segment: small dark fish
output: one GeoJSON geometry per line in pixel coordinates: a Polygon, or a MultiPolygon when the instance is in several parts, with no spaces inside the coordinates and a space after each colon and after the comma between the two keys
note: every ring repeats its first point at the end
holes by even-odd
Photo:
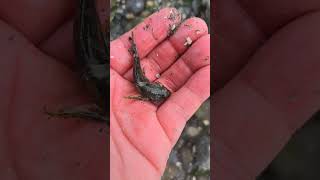
{"type": "Polygon", "coordinates": [[[141,67],[140,60],[135,42],[134,41],[134,37],[132,32],[132,36],[128,38],[131,44],[131,50],[130,50],[133,56],[134,61],[133,68],[133,75],[135,83],[135,85],[140,93],[142,95],[140,96],[132,96],[126,97],[131,99],[146,100],[153,102],[155,104],[160,104],[164,101],[169,97],[171,93],[170,92],[166,87],[161,84],[157,82],[150,82],[146,77],[141,67]]]}
{"type": "Polygon", "coordinates": [[[96,0],[79,0],[79,8],[76,15],[74,26],[74,42],[77,61],[77,69],[79,72],[88,89],[95,98],[97,102],[94,104],[60,109],[56,112],[50,112],[46,110],[46,113],[51,116],[66,118],[75,117],[79,118],[105,122],[109,123],[109,112],[107,109],[109,105],[108,94],[107,90],[109,82],[109,77],[108,73],[109,67],[109,34],[107,26],[102,27],[96,8],[96,0]]]}
{"type": "Polygon", "coordinates": [[[80,0],[80,6],[74,26],[74,39],[75,49],[77,57],[77,63],[79,72],[80,71],[82,79],[87,83],[89,91],[95,96],[100,107],[106,108],[109,103],[107,99],[107,91],[109,80],[107,72],[109,65],[109,37],[107,34],[108,29],[103,29],[98,16],[96,8],[96,0],[80,0]]]}

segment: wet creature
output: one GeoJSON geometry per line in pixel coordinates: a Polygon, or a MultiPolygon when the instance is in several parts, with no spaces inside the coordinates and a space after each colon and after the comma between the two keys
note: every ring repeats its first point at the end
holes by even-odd
{"type": "Polygon", "coordinates": [[[130,44],[131,42],[131,47],[130,52],[132,53],[134,62],[133,65],[133,72],[134,82],[136,87],[141,95],[137,96],[129,96],[126,98],[133,99],[150,101],[155,104],[160,104],[164,102],[170,95],[171,94],[169,90],[164,86],[158,82],[152,82],[147,79],[143,71],[140,63],[140,59],[138,53],[137,47],[135,43],[134,38],[133,31],[132,34],[129,38],[130,44]]]}
{"type": "Polygon", "coordinates": [[[108,73],[109,67],[109,29],[107,24],[102,24],[98,15],[96,4],[96,0],[79,0],[79,7],[76,16],[74,26],[74,42],[77,59],[77,69],[81,77],[89,91],[96,99],[95,103],[76,107],[63,108],[57,111],[52,111],[44,110],[48,115],[53,117],[72,118],[77,118],[93,120],[107,123],[109,126],[109,110],[107,110],[109,103],[108,97],[109,93],[107,90],[109,83],[109,77],[108,73]]]}

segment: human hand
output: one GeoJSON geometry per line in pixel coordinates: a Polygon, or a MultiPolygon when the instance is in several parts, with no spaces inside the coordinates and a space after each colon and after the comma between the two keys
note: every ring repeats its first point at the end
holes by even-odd
{"type": "Polygon", "coordinates": [[[294,132],[299,128],[319,109],[320,103],[319,92],[320,88],[319,79],[320,75],[319,46],[320,38],[319,33],[320,27],[319,23],[320,15],[319,11],[315,11],[320,5],[318,1],[242,1],[227,1],[221,0],[216,2],[216,11],[214,39],[216,58],[213,79],[215,90],[213,105],[213,135],[214,139],[213,148],[213,179],[234,179],[241,180],[254,179],[267,166],[286,143],[294,132]]]}
{"type": "Polygon", "coordinates": [[[48,119],[43,112],[43,105],[53,106],[62,106],[66,105],[83,104],[90,98],[86,93],[81,91],[85,88],[69,67],[75,60],[73,52],[72,28],[73,24],[71,20],[74,9],[74,1],[51,1],[13,0],[13,1],[0,1],[0,51],[1,55],[0,66],[0,93],[1,97],[0,106],[0,179],[19,179],[32,180],[55,179],[75,179],[79,180],[98,179],[108,179],[109,177],[106,172],[109,162],[108,156],[109,146],[107,135],[99,130],[105,128],[105,124],[99,124],[86,121],[76,121],[69,119],[48,119]]]}
{"type": "Polygon", "coordinates": [[[209,97],[210,89],[210,38],[207,27],[204,21],[198,18],[192,18],[183,22],[174,35],[166,39],[168,31],[173,24],[177,25],[181,20],[175,9],[167,8],[156,12],[134,28],[134,35],[143,68],[147,78],[152,81],[156,80],[156,74],[161,74],[161,77],[157,80],[173,92],[169,98],[161,105],[157,106],[149,102],[126,99],[125,97],[129,95],[137,95],[138,93],[133,83],[132,68],[133,57],[128,51],[130,44],[127,37],[131,36],[131,31],[127,32],[119,38],[111,42],[110,61],[111,90],[110,95],[111,100],[110,107],[110,158],[111,179],[159,179],[164,171],[169,154],[180,135],[186,122],[202,103],[209,97]],[[187,37],[190,37],[193,41],[192,45],[189,49],[184,45],[187,37]]]}

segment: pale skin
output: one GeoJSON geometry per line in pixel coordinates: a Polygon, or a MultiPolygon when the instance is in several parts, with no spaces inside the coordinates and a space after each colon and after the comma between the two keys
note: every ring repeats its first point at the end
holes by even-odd
{"type": "MultiPolygon", "coordinates": [[[[73,119],[48,119],[42,111],[44,105],[86,104],[90,99],[81,82],[71,69],[75,62],[72,43],[72,21],[69,21],[73,13],[74,4],[66,1],[28,1],[15,0],[8,2],[0,1],[0,45],[1,59],[0,64],[1,94],[3,98],[0,104],[1,123],[0,148],[0,166],[1,170],[0,179],[24,179],[28,180],[57,179],[108,179],[109,175],[106,170],[110,161],[112,179],[139,179],[143,176],[149,179],[159,179],[164,169],[169,153],[179,136],[186,122],[197,109],[209,96],[209,65],[210,61],[209,44],[210,38],[207,34],[207,25],[200,19],[196,18],[185,20],[195,28],[200,29],[201,33],[191,34],[195,29],[180,29],[171,39],[177,50],[165,43],[164,36],[169,25],[165,21],[159,20],[153,27],[158,41],[151,41],[144,43],[136,41],[143,62],[147,54],[157,51],[156,45],[164,43],[162,47],[166,50],[164,54],[159,51],[160,68],[142,62],[143,66],[150,66],[146,72],[147,77],[151,80],[155,79],[155,73],[161,73],[159,80],[172,91],[172,96],[159,107],[146,102],[127,99],[122,97],[137,93],[132,82],[131,57],[125,53],[128,49],[124,47],[119,47],[119,39],[112,42],[111,49],[112,60],[110,72],[111,76],[111,105],[110,148],[108,138],[105,134],[105,124],[94,123],[85,120],[81,121],[73,119]],[[183,46],[186,36],[193,38],[193,46],[188,48],[183,46]],[[186,57],[182,60],[177,58],[176,53],[186,57]],[[169,79],[171,73],[176,74],[174,79],[169,79]],[[182,61],[186,64],[176,64],[182,61]],[[109,150],[112,158],[109,160],[109,150]],[[19,12],[24,12],[22,17],[19,12]]],[[[136,36],[140,36],[141,40],[150,36],[137,31],[136,36]]],[[[166,9],[159,12],[163,18],[170,10],[166,9]]]]}

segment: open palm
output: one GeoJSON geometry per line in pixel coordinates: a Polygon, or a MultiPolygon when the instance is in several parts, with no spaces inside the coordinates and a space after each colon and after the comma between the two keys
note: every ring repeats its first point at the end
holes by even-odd
{"type": "Polygon", "coordinates": [[[209,97],[210,87],[210,38],[207,27],[204,21],[198,18],[191,18],[184,21],[170,38],[166,40],[167,34],[169,29],[179,24],[181,20],[179,15],[175,9],[166,8],[155,13],[146,19],[132,30],[126,33],[111,43],[110,62],[111,66],[110,73],[111,77],[110,86],[111,107],[110,145],[111,179],[159,179],[163,172],[170,152],[173,146],[176,142],[182,131],[186,122],[202,103],[209,97]],[[124,97],[138,94],[133,83],[132,66],[133,59],[128,50],[130,46],[128,38],[131,34],[133,30],[143,69],[147,77],[152,81],[159,81],[174,93],[161,105],[157,106],[149,102],[129,99],[124,97]],[[188,38],[192,40],[192,46],[188,48],[186,43],[188,38]]]}
{"type": "Polygon", "coordinates": [[[0,51],[1,55],[0,64],[0,93],[1,97],[0,106],[0,179],[20,179],[31,180],[54,179],[108,179],[106,169],[109,162],[106,155],[109,149],[106,134],[100,131],[106,125],[83,121],[79,121],[68,119],[48,119],[43,112],[43,105],[52,107],[75,104],[80,104],[90,101],[85,93],[79,89],[84,89],[78,78],[67,65],[73,65],[72,21],[68,20],[72,17],[74,6],[73,1],[36,1],[14,0],[9,2],[0,0],[0,51]]]}

